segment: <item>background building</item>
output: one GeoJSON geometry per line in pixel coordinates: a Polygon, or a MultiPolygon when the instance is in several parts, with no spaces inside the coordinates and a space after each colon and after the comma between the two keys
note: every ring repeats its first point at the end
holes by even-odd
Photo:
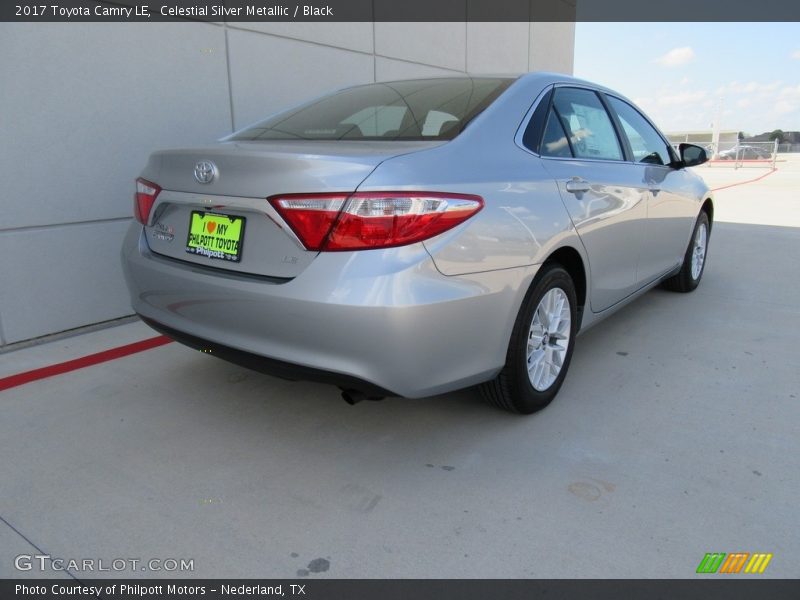
{"type": "Polygon", "coordinates": [[[706,147],[711,156],[720,151],[727,150],[736,146],[739,141],[739,132],[734,130],[722,130],[718,132],[718,140],[714,141],[714,131],[710,130],[700,130],[696,131],[683,131],[671,132],[666,134],[668,139],[672,144],[689,143],[695,144],[706,147]]]}
{"type": "MultiPolygon", "coordinates": [[[[670,142],[677,144],[678,143],[708,144],[712,143],[713,131],[709,130],[701,130],[699,131],[686,131],[670,132],[666,134],[670,142]]],[[[719,144],[735,144],[738,140],[738,131],[730,130],[723,130],[719,132],[719,144]]]]}
{"type": "Polygon", "coordinates": [[[0,23],[0,82],[0,177],[2,181],[0,234],[0,346],[131,314],[120,270],[119,246],[131,218],[133,183],[151,150],[208,143],[293,102],[347,85],[393,79],[461,73],[517,73],[533,70],[573,71],[574,23],[250,23],[220,24],[189,22],[181,23],[114,24],[0,23]]]}

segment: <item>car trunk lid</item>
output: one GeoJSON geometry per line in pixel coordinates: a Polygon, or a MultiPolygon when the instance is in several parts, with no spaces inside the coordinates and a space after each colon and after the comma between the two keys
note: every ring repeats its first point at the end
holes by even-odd
{"type": "Polygon", "coordinates": [[[318,252],[306,250],[266,199],[272,195],[326,192],[352,192],[384,159],[437,146],[443,142],[418,142],[282,141],[278,142],[229,142],[206,148],[161,151],[152,154],[142,177],[161,187],[146,228],[147,240],[152,252],[189,263],[243,273],[278,278],[296,278],[310,263],[318,252]],[[235,240],[222,238],[219,231],[234,232],[238,240],[238,260],[223,247],[227,244],[232,248],[235,240]],[[221,250],[207,252],[208,245],[221,250]],[[204,247],[198,254],[198,242],[204,247]],[[226,224],[216,230],[216,223],[226,224]],[[211,181],[202,184],[204,177],[211,181]],[[201,229],[204,237],[197,237],[201,229]]]}

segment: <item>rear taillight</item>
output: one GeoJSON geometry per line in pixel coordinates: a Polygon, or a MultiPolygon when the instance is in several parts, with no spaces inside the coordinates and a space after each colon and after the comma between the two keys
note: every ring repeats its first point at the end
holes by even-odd
{"type": "Polygon", "coordinates": [[[348,194],[313,194],[305,195],[298,194],[271,198],[268,200],[289,225],[306,248],[310,250],[320,250],[348,197],[348,194]]]}
{"type": "Polygon", "coordinates": [[[134,205],[134,216],[142,225],[147,225],[152,207],[161,189],[158,185],[144,179],[140,178],[136,180],[136,189],[134,205]]]}
{"type": "Polygon", "coordinates": [[[336,251],[383,248],[406,245],[428,239],[452,228],[468,219],[482,208],[484,202],[479,196],[436,192],[363,192],[351,194],[301,194],[273,197],[269,200],[308,250],[336,251]]]}

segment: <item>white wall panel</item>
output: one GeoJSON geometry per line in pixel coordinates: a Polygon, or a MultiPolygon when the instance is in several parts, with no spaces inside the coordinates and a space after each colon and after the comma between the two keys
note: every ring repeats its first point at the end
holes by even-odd
{"type": "Polygon", "coordinates": [[[0,177],[3,182],[3,206],[11,204],[14,210],[3,210],[0,229],[130,216],[133,181],[153,149],[210,142],[230,131],[230,122],[223,27],[201,23],[68,23],[3,23],[0,29],[0,134],[0,177]]]}
{"type": "Polygon", "coordinates": [[[274,35],[312,42],[328,46],[354,50],[371,54],[373,50],[373,27],[371,22],[258,22],[238,22],[232,24],[232,27],[251,30],[274,35]]]}
{"type": "Polygon", "coordinates": [[[267,115],[297,102],[341,87],[373,81],[374,59],[369,55],[246,31],[231,29],[229,33],[229,47],[231,82],[233,96],[235,124],[238,128],[263,118],[267,115]]]}
{"type": "Polygon", "coordinates": [[[377,57],[376,62],[376,81],[390,81],[395,80],[456,75],[463,74],[463,71],[452,70],[429,66],[400,60],[377,57]]]}
{"type": "Polygon", "coordinates": [[[131,220],[39,228],[8,232],[0,234],[0,256],[14,259],[0,261],[0,311],[5,341],[9,343],[119,317],[131,313],[128,294],[123,281],[120,266],[120,243],[131,220]]]}
{"type": "Polygon", "coordinates": [[[574,54],[574,42],[575,24],[570,22],[534,22],[529,24],[530,30],[530,62],[529,71],[551,71],[569,74],[573,72],[574,54]]]}
{"type": "Polygon", "coordinates": [[[466,42],[466,23],[385,23],[375,23],[375,50],[378,55],[426,64],[465,72],[466,66],[465,46],[466,42]]]}
{"type": "Polygon", "coordinates": [[[467,51],[467,72],[477,74],[520,74],[528,71],[528,23],[519,22],[505,23],[481,23],[467,23],[466,47],[467,51]]]}

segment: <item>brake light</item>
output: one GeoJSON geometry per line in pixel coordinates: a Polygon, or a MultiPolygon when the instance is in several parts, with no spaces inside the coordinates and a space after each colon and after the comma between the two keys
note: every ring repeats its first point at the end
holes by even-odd
{"type": "Polygon", "coordinates": [[[275,197],[268,199],[308,250],[338,251],[395,247],[426,240],[452,228],[476,214],[483,206],[483,199],[474,195],[433,192],[361,192],[352,194],[323,194],[293,195],[275,197]]]}
{"type": "Polygon", "coordinates": [[[268,200],[289,225],[306,248],[310,250],[321,250],[323,244],[347,199],[348,194],[310,194],[306,195],[297,194],[271,198],[268,200]]]}
{"type": "Polygon", "coordinates": [[[156,184],[141,178],[136,180],[136,189],[134,207],[134,218],[144,225],[147,225],[150,213],[156,199],[162,189],[156,184]]]}

